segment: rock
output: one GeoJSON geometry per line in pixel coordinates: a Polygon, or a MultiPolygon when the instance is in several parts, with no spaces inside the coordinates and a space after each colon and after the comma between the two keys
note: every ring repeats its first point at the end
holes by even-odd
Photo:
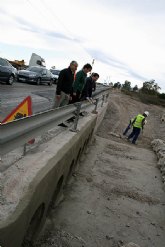
{"type": "Polygon", "coordinates": [[[113,236],[106,235],[106,239],[109,240],[113,239],[113,236]]]}
{"type": "Polygon", "coordinates": [[[88,215],[89,214],[92,214],[92,211],[91,210],[87,210],[88,215]]]}
{"type": "Polygon", "coordinates": [[[125,243],[124,242],[123,240],[119,240],[119,242],[118,242],[120,245],[125,243]]]}
{"type": "Polygon", "coordinates": [[[126,244],[123,246],[121,247],[140,247],[140,246],[132,242],[131,242],[127,244],[126,244]]]}
{"type": "Polygon", "coordinates": [[[93,181],[91,177],[86,177],[86,181],[88,182],[92,182],[93,181]]]}
{"type": "Polygon", "coordinates": [[[109,132],[108,134],[109,134],[116,137],[121,138],[121,135],[117,134],[113,132],[109,132]]]}
{"type": "Polygon", "coordinates": [[[94,110],[91,112],[94,114],[98,114],[98,111],[94,110]]]}

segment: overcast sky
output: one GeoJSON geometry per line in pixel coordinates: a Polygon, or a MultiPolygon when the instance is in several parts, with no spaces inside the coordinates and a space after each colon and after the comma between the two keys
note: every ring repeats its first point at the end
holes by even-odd
{"type": "Polygon", "coordinates": [[[78,70],[86,63],[91,63],[94,58],[93,72],[100,73],[100,81],[104,82],[106,80],[114,83],[118,81],[122,83],[126,80],[131,81],[133,87],[136,83],[140,88],[143,82],[147,80],[154,79],[165,93],[165,32],[164,28],[165,18],[165,0],[92,0],[88,1],[82,0],[9,0],[1,1],[0,6],[0,28],[1,32],[0,39],[0,56],[12,60],[20,60],[25,59],[27,66],[32,52],[37,53],[45,59],[47,67],[56,66],[57,69],[62,69],[68,66],[71,60],[77,60],[79,65],[78,70]]]}

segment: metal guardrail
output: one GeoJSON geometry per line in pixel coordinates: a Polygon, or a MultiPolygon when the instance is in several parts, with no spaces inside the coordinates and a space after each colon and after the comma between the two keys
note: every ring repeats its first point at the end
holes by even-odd
{"type": "MultiPolygon", "coordinates": [[[[4,155],[13,150],[26,143],[31,139],[36,137],[55,127],[57,125],[65,121],[70,118],[75,116],[75,122],[74,126],[73,131],[76,131],[79,117],[79,113],[90,106],[92,104],[88,102],[83,102],[81,103],[77,103],[54,109],[50,110],[40,113],[27,117],[10,122],[6,123],[0,125],[0,156],[4,155]],[[77,109],[77,114],[75,113],[77,109]]],[[[107,91],[107,89],[96,92],[94,99],[96,99],[96,102],[94,110],[96,111],[98,102],[101,97],[102,99],[101,107],[102,106],[109,94],[109,87],[107,91]]]]}

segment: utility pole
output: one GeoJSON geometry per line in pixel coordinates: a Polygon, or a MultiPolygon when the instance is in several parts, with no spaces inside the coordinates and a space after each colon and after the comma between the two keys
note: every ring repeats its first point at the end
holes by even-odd
{"type": "MultiPolygon", "coordinates": [[[[94,66],[95,59],[93,59],[92,62],[92,70],[93,68],[93,64],[94,66]]],[[[92,73],[93,72],[90,72],[90,76],[92,73]]]]}

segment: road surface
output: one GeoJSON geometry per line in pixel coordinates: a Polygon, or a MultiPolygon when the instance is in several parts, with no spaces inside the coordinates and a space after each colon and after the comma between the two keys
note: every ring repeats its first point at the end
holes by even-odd
{"type": "Polygon", "coordinates": [[[20,103],[28,96],[31,96],[32,100],[32,109],[33,113],[36,113],[44,111],[52,108],[55,97],[56,84],[51,85],[53,86],[41,85],[36,85],[23,83],[15,82],[12,86],[10,85],[0,84],[0,121],[1,121],[20,103]]]}

